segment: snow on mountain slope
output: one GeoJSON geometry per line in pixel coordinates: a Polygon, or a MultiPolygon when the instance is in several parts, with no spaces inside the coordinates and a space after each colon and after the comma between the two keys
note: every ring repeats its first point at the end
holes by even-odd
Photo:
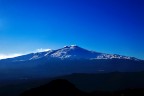
{"type": "Polygon", "coordinates": [[[123,59],[136,60],[140,60],[134,57],[124,56],[116,54],[102,54],[98,56],[94,59],[123,59]]]}
{"type": "Polygon", "coordinates": [[[125,56],[114,54],[107,54],[98,52],[92,51],[87,50],[75,45],[70,45],[72,46],[65,46],[65,47],[58,50],[52,54],[51,53],[51,57],[54,57],[64,59],[68,58],[73,59],[124,59],[135,60],[139,60],[139,59],[132,57],[125,56]]]}
{"type": "Polygon", "coordinates": [[[122,59],[135,60],[139,60],[139,59],[132,57],[125,56],[114,54],[109,54],[103,53],[92,51],[87,50],[75,45],[70,45],[72,46],[64,46],[63,48],[55,50],[51,50],[42,52],[33,53],[17,57],[8,59],[14,61],[20,61],[33,60],[45,57],[50,58],[48,57],[52,58],[67,59],[122,59]]]}
{"type": "Polygon", "coordinates": [[[46,56],[53,51],[51,50],[43,52],[41,52],[33,53],[33,54],[32,58],[28,59],[31,60],[38,59],[46,56]]]}
{"type": "Polygon", "coordinates": [[[100,55],[101,55],[101,53],[90,51],[87,50],[79,47],[80,46],[72,45],[70,46],[66,46],[63,48],[57,50],[57,51],[52,54],[51,53],[51,57],[54,57],[63,59],[67,58],[76,59],[86,59],[95,58],[100,55]]]}

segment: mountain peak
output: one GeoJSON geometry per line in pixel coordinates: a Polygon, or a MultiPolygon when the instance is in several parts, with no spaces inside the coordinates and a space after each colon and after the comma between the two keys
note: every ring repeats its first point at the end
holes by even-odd
{"type": "Polygon", "coordinates": [[[75,45],[71,45],[69,46],[64,46],[64,48],[75,48],[80,46],[75,45]]]}
{"type": "Polygon", "coordinates": [[[76,45],[70,45],[70,47],[79,47],[76,45]]]}

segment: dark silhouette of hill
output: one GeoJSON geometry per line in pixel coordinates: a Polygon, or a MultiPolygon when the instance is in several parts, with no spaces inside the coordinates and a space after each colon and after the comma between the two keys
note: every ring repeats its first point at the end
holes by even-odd
{"type": "Polygon", "coordinates": [[[140,88],[142,89],[138,88],[140,89],[129,89],[117,91],[100,91],[88,92],[90,93],[83,92],[76,88],[75,85],[74,85],[68,81],[63,79],[56,79],[58,80],[54,80],[45,85],[43,85],[39,87],[30,89],[31,90],[26,91],[19,96],[144,96],[144,89],[140,88]]]}
{"type": "Polygon", "coordinates": [[[74,85],[68,81],[63,79],[56,79],[58,80],[54,80],[45,85],[41,86],[37,88],[34,88],[28,91],[27,91],[20,95],[21,96],[86,96],[86,93],[83,92],[76,88],[75,85],[74,85]]]}

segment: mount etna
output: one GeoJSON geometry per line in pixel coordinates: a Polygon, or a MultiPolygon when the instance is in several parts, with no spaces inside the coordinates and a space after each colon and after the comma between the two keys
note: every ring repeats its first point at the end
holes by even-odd
{"type": "Polygon", "coordinates": [[[10,79],[31,78],[48,77],[52,77],[64,75],[68,75],[74,73],[98,73],[117,72],[132,72],[143,71],[144,69],[144,60],[142,60],[132,57],[125,56],[114,54],[109,54],[92,51],[90,51],[75,45],[70,45],[72,46],[65,46],[62,48],[55,50],[49,50],[49,51],[33,53],[25,55],[20,56],[13,58],[4,59],[0,60],[0,76],[4,77],[0,79],[7,79],[12,78],[10,79]]]}

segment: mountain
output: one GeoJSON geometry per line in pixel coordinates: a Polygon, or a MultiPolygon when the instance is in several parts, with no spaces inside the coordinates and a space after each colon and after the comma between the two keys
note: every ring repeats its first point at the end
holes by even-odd
{"type": "Polygon", "coordinates": [[[71,45],[69,46],[63,46],[65,47],[60,49],[54,50],[50,50],[45,52],[41,52],[33,53],[17,57],[8,59],[4,59],[6,60],[13,61],[21,61],[32,60],[39,59],[44,57],[51,58],[67,59],[121,59],[136,60],[141,60],[133,57],[125,56],[124,56],[116,54],[109,54],[103,53],[92,51],[87,50],[75,45],[71,45]]]}
{"type": "Polygon", "coordinates": [[[50,50],[45,52],[41,52],[33,53],[17,57],[13,58],[6,59],[0,60],[0,76],[4,77],[0,79],[6,78],[4,79],[13,78],[26,78],[24,79],[31,78],[50,77],[51,77],[70,74],[75,73],[85,73],[112,72],[118,71],[119,72],[128,72],[143,71],[144,69],[144,60],[142,60],[132,57],[125,56],[114,54],[109,54],[103,53],[87,50],[78,46],[74,45],[70,45],[72,46],[65,46],[62,48],[55,50],[50,50]]]}

